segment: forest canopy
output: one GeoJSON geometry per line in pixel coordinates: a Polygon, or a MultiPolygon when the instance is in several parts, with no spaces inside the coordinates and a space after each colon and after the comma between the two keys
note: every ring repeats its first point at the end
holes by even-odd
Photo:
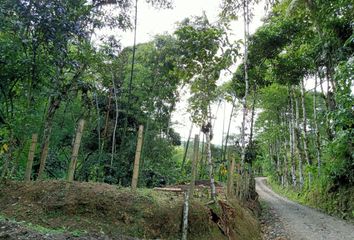
{"type": "MultiPolygon", "coordinates": [[[[229,194],[236,194],[241,198],[251,198],[248,189],[255,175],[267,175],[278,185],[296,192],[308,202],[319,205],[326,210],[347,217],[353,217],[354,210],[348,193],[353,193],[354,179],[353,139],[354,13],[352,0],[298,0],[266,1],[269,9],[262,25],[251,35],[249,29],[257,1],[223,1],[219,21],[211,22],[206,15],[189,17],[179,22],[175,31],[155,36],[148,42],[121,47],[120,40],[113,36],[102,37],[97,43],[92,41],[94,35],[99,29],[136,30],[136,2],[131,0],[118,1],[20,0],[0,0],[0,178],[20,180],[61,179],[102,182],[130,187],[137,150],[137,139],[141,136],[139,187],[154,187],[188,181],[193,174],[193,150],[188,146],[195,142],[192,136],[183,142],[171,119],[180,100],[188,102],[188,113],[194,125],[200,130],[201,142],[197,149],[199,161],[197,179],[210,179],[212,198],[216,196],[214,178],[227,184],[229,194]],[[212,106],[222,102],[231,104],[231,114],[227,117],[221,145],[212,144],[216,114],[212,106]],[[237,18],[244,21],[244,39],[230,41],[230,27],[237,18]],[[232,79],[220,86],[218,81],[231,66],[235,66],[232,79]],[[241,119],[239,134],[230,134],[231,121],[241,119]],[[187,87],[190,92],[189,99],[181,99],[181,87],[187,87]],[[115,14],[107,14],[107,4],[111,10],[115,14]],[[139,135],[139,126],[143,126],[143,135],[139,135]]],[[[172,0],[150,0],[146,2],[157,8],[173,8],[172,0]]]]}

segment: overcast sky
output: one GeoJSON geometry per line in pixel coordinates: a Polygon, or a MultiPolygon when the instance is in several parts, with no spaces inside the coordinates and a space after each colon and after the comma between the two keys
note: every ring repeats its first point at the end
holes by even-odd
{"type": "MultiPolygon", "coordinates": [[[[166,32],[171,33],[176,29],[176,23],[187,17],[194,16],[200,16],[204,11],[208,18],[212,22],[216,21],[220,10],[221,0],[174,0],[174,8],[165,10],[157,10],[140,0],[138,4],[137,44],[150,41],[155,34],[161,34],[166,32]]],[[[188,136],[191,123],[190,120],[190,114],[186,112],[188,93],[188,89],[184,89],[180,103],[178,104],[172,120],[174,129],[180,134],[184,141],[188,136]]],[[[230,104],[220,104],[218,112],[215,122],[213,144],[221,144],[223,133],[223,125],[225,133],[231,109],[230,104]],[[223,118],[227,119],[224,124],[223,118]]],[[[262,2],[254,10],[255,17],[250,25],[250,32],[253,33],[261,24],[261,19],[265,14],[262,2]]],[[[133,45],[133,32],[109,32],[115,35],[120,39],[123,46],[124,47],[133,45]]],[[[232,23],[233,39],[243,39],[243,22],[239,21],[232,23]]],[[[238,132],[242,117],[241,113],[237,113],[231,126],[231,133],[238,132]]],[[[231,76],[225,75],[219,81],[220,83],[228,80],[231,76]]],[[[195,126],[192,136],[200,131],[199,127],[195,126]]],[[[212,110],[214,115],[217,113],[217,103],[212,110]]]]}

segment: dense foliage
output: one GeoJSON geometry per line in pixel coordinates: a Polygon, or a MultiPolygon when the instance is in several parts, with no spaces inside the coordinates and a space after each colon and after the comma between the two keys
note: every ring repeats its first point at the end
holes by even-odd
{"type": "Polygon", "coordinates": [[[278,183],[285,187],[291,186],[295,191],[299,191],[306,202],[322,207],[329,211],[340,214],[344,217],[353,217],[354,203],[348,194],[353,191],[354,182],[353,135],[353,55],[354,51],[353,32],[353,5],[351,1],[282,1],[273,7],[263,26],[259,28],[250,40],[250,72],[253,72],[259,88],[257,105],[261,111],[256,122],[257,138],[260,150],[256,159],[256,168],[260,167],[278,183]]]}
{"type": "MultiPolygon", "coordinates": [[[[223,1],[223,10],[219,21],[212,23],[205,16],[187,18],[179,23],[175,33],[156,36],[149,42],[123,48],[118,39],[109,36],[93,42],[95,32],[104,28],[127,30],[133,28],[134,1],[39,0],[0,0],[0,164],[1,178],[23,179],[33,143],[31,134],[38,134],[38,146],[34,152],[34,163],[31,179],[67,178],[70,161],[77,157],[75,181],[99,181],[130,186],[139,125],[144,125],[144,132],[140,166],[140,185],[149,187],[189,180],[193,152],[189,147],[190,138],[185,148],[181,146],[181,139],[174,129],[171,117],[180,98],[179,93],[182,86],[188,86],[190,93],[188,109],[192,122],[200,128],[205,138],[200,146],[199,178],[221,179],[243,179],[253,173],[269,175],[275,183],[299,193],[300,198],[346,217],[353,217],[354,168],[353,141],[354,12],[352,0],[300,0],[266,1],[271,10],[258,30],[251,37],[248,32],[253,9],[258,1],[223,1]],[[212,146],[214,116],[212,106],[223,101],[232,104],[227,133],[220,146],[212,146]],[[245,40],[232,43],[229,38],[231,21],[243,14],[245,40]],[[240,56],[241,42],[244,47],[242,62],[235,71],[231,81],[218,86],[223,71],[233,65],[240,56]],[[239,135],[229,135],[232,118],[240,113],[238,105],[242,105],[242,125],[239,135]],[[85,126],[78,156],[74,154],[76,140],[80,134],[80,125],[84,120],[85,126]]],[[[170,0],[147,0],[155,7],[172,7],[170,0]]]]}
{"type": "MultiPolygon", "coordinates": [[[[41,147],[37,149],[35,156],[33,178],[42,172],[44,178],[66,178],[76,126],[80,119],[86,120],[83,138],[79,154],[75,179],[86,181],[92,180],[129,185],[135,151],[137,127],[145,124],[142,177],[142,184],[153,185],[168,181],[175,181],[176,175],[175,167],[176,163],[171,161],[175,145],[180,145],[180,137],[171,127],[171,115],[178,97],[179,79],[173,74],[177,55],[175,40],[173,36],[158,36],[148,43],[136,46],[135,70],[131,77],[132,48],[121,49],[119,41],[111,37],[104,38],[98,47],[90,41],[94,30],[105,27],[126,29],[132,26],[130,12],[133,5],[130,1],[120,1],[113,6],[114,14],[109,16],[103,6],[106,1],[94,1],[94,5],[81,1],[5,1],[1,2],[0,49],[1,54],[0,67],[1,76],[0,115],[0,136],[2,177],[23,178],[32,133],[38,133],[41,147]]],[[[170,1],[151,1],[160,7],[169,6],[170,1]]]]}

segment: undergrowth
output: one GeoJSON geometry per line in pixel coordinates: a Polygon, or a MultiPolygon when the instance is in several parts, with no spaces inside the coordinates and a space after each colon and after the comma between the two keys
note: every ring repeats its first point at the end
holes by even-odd
{"type": "Polygon", "coordinates": [[[304,205],[311,207],[329,214],[349,221],[354,223],[354,187],[350,188],[341,188],[334,192],[331,192],[329,187],[325,185],[314,182],[311,188],[306,186],[301,190],[290,187],[283,187],[276,182],[277,181],[268,181],[268,182],[274,191],[281,195],[285,196],[291,200],[304,205]]]}
{"type": "Polygon", "coordinates": [[[15,221],[17,220],[13,218],[9,218],[5,216],[0,214],[0,221],[4,221],[16,224],[19,224],[25,227],[29,230],[42,234],[56,235],[59,234],[67,233],[75,237],[79,237],[87,233],[86,231],[76,230],[71,230],[65,227],[57,228],[48,228],[41,225],[30,223],[32,222],[22,221],[15,221]]]}

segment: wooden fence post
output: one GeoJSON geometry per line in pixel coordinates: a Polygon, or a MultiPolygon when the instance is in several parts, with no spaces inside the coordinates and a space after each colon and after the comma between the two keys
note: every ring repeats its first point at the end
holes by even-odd
{"type": "Polygon", "coordinates": [[[235,161],[233,157],[229,160],[228,176],[227,183],[227,197],[230,198],[234,197],[234,177],[235,161]]]}
{"type": "Polygon", "coordinates": [[[139,165],[141,153],[143,138],[143,129],[144,129],[143,125],[140,125],[139,128],[137,143],[136,151],[135,156],[133,173],[132,182],[131,186],[132,190],[136,190],[138,181],[139,169],[139,165]]]}
{"type": "Polygon", "coordinates": [[[188,227],[188,223],[189,205],[189,196],[190,192],[188,191],[184,193],[184,197],[183,214],[182,232],[182,236],[181,240],[187,240],[188,227]]]}
{"type": "Polygon", "coordinates": [[[38,138],[38,134],[32,134],[32,138],[31,145],[29,151],[28,157],[25,174],[24,180],[26,181],[30,181],[31,180],[31,176],[33,163],[35,152],[37,142],[38,138]]]}
{"type": "Polygon", "coordinates": [[[71,160],[68,171],[68,175],[67,180],[71,182],[74,180],[74,175],[77,162],[78,154],[81,142],[85,121],[84,119],[80,119],[78,125],[75,138],[71,160]]]}

